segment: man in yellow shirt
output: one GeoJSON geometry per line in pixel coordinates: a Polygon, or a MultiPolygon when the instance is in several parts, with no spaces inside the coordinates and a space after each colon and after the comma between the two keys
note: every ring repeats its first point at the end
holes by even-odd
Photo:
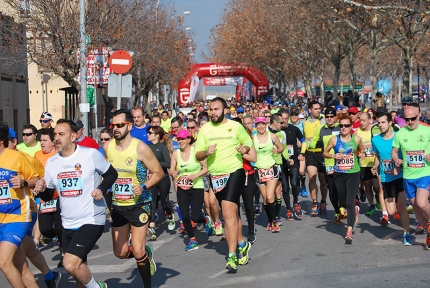
{"type": "Polygon", "coordinates": [[[34,125],[30,124],[27,124],[23,125],[23,130],[22,134],[23,138],[23,142],[19,143],[16,148],[16,149],[24,152],[28,154],[33,157],[34,157],[34,155],[37,151],[41,150],[40,142],[36,140],[37,134],[37,129],[34,125]]]}
{"type": "Polygon", "coordinates": [[[163,111],[161,114],[161,125],[160,125],[166,133],[169,133],[170,131],[171,123],[171,119],[168,118],[168,113],[167,111],[163,111]]]}

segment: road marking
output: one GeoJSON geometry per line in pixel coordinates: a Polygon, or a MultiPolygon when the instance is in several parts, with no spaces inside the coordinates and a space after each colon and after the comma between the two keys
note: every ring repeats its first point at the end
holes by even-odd
{"type": "Polygon", "coordinates": [[[230,278],[226,280],[220,280],[216,282],[217,283],[208,287],[212,287],[226,286],[230,285],[241,284],[243,287],[243,283],[250,282],[254,283],[257,282],[265,281],[269,280],[271,281],[275,279],[281,279],[285,278],[298,277],[305,274],[305,269],[290,269],[287,271],[281,271],[263,275],[255,276],[242,276],[238,277],[230,278]]]}

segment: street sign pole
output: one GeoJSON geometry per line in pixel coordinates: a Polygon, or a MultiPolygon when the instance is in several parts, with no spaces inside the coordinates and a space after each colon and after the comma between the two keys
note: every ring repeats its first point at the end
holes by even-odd
{"type": "MultiPolygon", "coordinates": [[[[86,51],[86,11],[85,7],[86,3],[85,0],[79,0],[80,10],[80,83],[81,87],[80,92],[80,99],[81,103],[80,106],[80,110],[84,107],[84,111],[87,111],[85,106],[89,105],[88,104],[87,97],[87,80],[86,51]]],[[[89,130],[88,123],[88,112],[81,112],[82,116],[82,120],[84,127],[84,134],[89,136],[88,132],[89,130]]]]}
{"type": "Polygon", "coordinates": [[[122,74],[118,74],[118,89],[117,106],[117,110],[121,109],[121,101],[122,85],[122,74]]]}

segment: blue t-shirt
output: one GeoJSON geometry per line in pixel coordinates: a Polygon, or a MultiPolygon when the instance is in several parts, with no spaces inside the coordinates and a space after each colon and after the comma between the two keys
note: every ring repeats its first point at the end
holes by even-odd
{"type": "MultiPolygon", "coordinates": [[[[391,156],[392,148],[392,144],[394,137],[390,139],[386,140],[380,134],[372,137],[372,151],[379,156],[379,160],[380,164],[379,163],[381,182],[389,182],[403,177],[403,172],[400,170],[398,175],[394,175],[393,172],[395,165],[394,161],[393,161],[391,156]]],[[[402,159],[401,151],[399,148],[398,158],[402,159]]]]}
{"type": "Polygon", "coordinates": [[[149,141],[148,140],[148,134],[146,130],[147,126],[148,127],[147,123],[143,128],[137,128],[134,124],[130,133],[132,137],[136,138],[142,141],[146,144],[148,145],[153,144],[149,141]]]}

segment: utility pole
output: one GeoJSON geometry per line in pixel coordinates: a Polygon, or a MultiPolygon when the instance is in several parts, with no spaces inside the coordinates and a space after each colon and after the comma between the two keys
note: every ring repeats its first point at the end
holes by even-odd
{"type": "Polygon", "coordinates": [[[86,55],[86,23],[85,16],[86,18],[85,0],[79,0],[80,8],[80,83],[81,87],[80,92],[80,110],[83,110],[84,112],[81,111],[82,116],[82,120],[84,127],[84,134],[88,136],[88,115],[89,109],[86,90],[87,90],[87,78],[86,55]]]}

